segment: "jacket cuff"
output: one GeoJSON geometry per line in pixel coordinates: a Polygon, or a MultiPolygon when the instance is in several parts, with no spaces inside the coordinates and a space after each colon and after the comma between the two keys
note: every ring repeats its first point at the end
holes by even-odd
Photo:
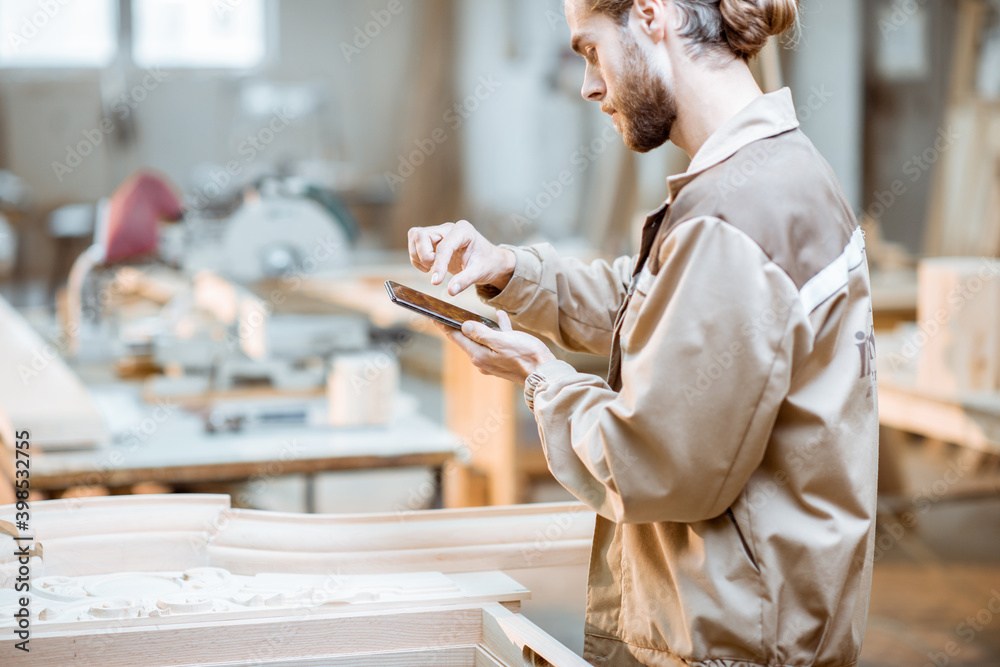
{"type": "Polygon", "coordinates": [[[512,250],[515,255],[515,266],[513,274],[507,285],[501,292],[490,286],[477,286],[477,294],[485,304],[498,310],[503,310],[514,317],[528,306],[540,286],[542,270],[542,262],[537,253],[531,248],[512,246],[504,244],[500,246],[512,250]]]}
{"type": "Polygon", "coordinates": [[[535,376],[536,382],[526,382],[524,392],[525,402],[534,413],[535,397],[556,381],[576,373],[576,369],[565,361],[559,360],[551,360],[538,367],[529,377],[535,376]]]}

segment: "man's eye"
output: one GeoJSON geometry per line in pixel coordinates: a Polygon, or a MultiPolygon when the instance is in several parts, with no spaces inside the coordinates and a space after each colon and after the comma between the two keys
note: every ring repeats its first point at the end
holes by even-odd
{"type": "Polygon", "coordinates": [[[596,50],[592,48],[585,50],[585,59],[591,63],[596,64],[597,58],[596,50]]]}

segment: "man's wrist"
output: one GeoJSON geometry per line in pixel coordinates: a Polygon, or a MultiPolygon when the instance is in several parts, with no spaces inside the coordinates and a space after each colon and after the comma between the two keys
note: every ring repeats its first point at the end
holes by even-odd
{"type": "Polygon", "coordinates": [[[510,248],[498,247],[500,254],[500,262],[502,267],[497,276],[488,284],[499,292],[504,290],[512,278],[516,267],[516,254],[510,248]]]}

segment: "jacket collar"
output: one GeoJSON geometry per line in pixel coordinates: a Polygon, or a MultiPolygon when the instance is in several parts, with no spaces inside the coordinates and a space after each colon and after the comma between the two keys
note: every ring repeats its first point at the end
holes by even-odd
{"type": "Polygon", "coordinates": [[[682,188],[699,174],[724,161],[749,144],[793,130],[799,127],[790,89],[786,87],[772,93],[766,94],[756,99],[717,129],[706,141],[693,158],[686,172],[672,176],[667,179],[668,197],[666,205],[676,198],[682,188]]]}

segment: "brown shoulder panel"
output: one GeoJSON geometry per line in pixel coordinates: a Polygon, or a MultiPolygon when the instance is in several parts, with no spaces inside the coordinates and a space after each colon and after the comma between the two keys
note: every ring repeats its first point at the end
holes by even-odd
{"type": "Polygon", "coordinates": [[[684,186],[671,205],[661,232],[661,237],[679,223],[698,217],[709,216],[718,218],[740,229],[756,242],[770,258],[786,272],[799,289],[843,252],[857,224],[840,185],[830,166],[800,130],[793,130],[777,136],[751,143],[723,162],[701,173],[684,186]]]}

